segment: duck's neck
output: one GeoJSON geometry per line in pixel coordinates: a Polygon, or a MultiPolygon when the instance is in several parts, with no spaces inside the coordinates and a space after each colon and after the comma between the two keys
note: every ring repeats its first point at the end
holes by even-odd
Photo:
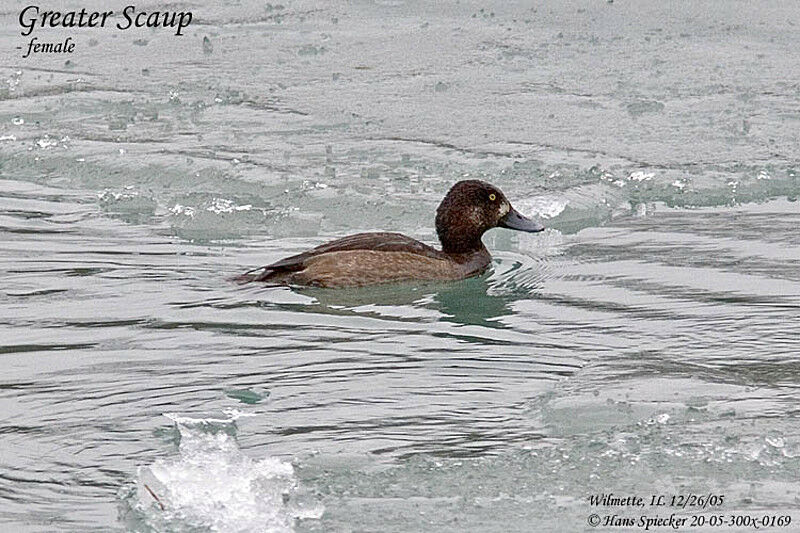
{"type": "Polygon", "coordinates": [[[437,224],[437,234],[442,246],[442,251],[450,255],[469,254],[487,250],[486,249],[481,239],[482,232],[469,232],[459,231],[454,228],[437,224]]]}
{"type": "Polygon", "coordinates": [[[442,247],[443,252],[450,255],[479,253],[486,250],[481,239],[483,234],[488,228],[484,223],[481,210],[459,196],[449,192],[438,208],[435,222],[436,232],[442,247]]]}
{"type": "Polygon", "coordinates": [[[472,254],[486,251],[486,246],[484,246],[480,235],[446,235],[439,233],[439,240],[442,244],[442,251],[449,255],[457,255],[472,254]]]}

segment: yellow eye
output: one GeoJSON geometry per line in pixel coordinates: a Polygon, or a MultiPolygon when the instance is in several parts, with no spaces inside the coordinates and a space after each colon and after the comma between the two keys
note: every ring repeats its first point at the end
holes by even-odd
{"type": "Polygon", "coordinates": [[[496,195],[493,193],[492,192],[489,196],[489,198],[491,201],[495,201],[496,199],[496,195]]]}

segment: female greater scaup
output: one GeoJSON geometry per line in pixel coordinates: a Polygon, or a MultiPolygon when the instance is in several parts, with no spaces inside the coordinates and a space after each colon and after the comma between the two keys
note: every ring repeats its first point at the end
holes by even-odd
{"type": "Polygon", "coordinates": [[[436,230],[442,246],[441,251],[401,234],[381,232],[361,233],[339,239],[246,273],[234,279],[240,283],[263,282],[279,285],[295,285],[336,288],[361,286],[398,281],[457,280],[480,274],[490,265],[491,256],[481,240],[484,232],[497,226],[528,232],[538,232],[544,229],[542,225],[523,216],[514,209],[499,189],[488,183],[476,180],[464,180],[453,185],[437,209],[436,230]]]}

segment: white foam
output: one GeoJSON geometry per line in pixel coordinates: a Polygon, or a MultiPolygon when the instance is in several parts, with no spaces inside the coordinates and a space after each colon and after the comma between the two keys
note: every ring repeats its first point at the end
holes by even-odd
{"type": "Polygon", "coordinates": [[[235,439],[235,420],[246,415],[232,411],[227,418],[208,418],[196,419],[175,414],[165,415],[174,421],[180,433],[179,455],[168,459],[158,459],[151,465],[138,468],[137,490],[138,510],[144,515],[142,519],[157,530],[188,530],[201,529],[218,532],[292,532],[295,518],[319,518],[324,510],[320,504],[304,502],[292,464],[275,457],[253,459],[242,452],[235,439]]]}

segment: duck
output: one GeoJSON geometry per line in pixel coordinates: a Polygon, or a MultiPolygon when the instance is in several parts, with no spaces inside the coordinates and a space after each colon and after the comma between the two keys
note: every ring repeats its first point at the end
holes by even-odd
{"type": "Polygon", "coordinates": [[[426,281],[454,281],[476,276],[486,271],[491,263],[491,255],[481,240],[484,232],[497,227],[532,233],[544,231],[545,227],[538,222],[524,216],[514,209],[500,189],[489,183],[478,180],[462,180],[451,187],[436,210],[435,229],[442,248],[437,249],[400,233],[388,232],[374,232],[360,233],[337,239],[296,255],[284,258],[271,264],[248,271],[233,280],[240,284],[260,282],[270,285],[331,288],[359,287],[388,283],[426,281]]]}

